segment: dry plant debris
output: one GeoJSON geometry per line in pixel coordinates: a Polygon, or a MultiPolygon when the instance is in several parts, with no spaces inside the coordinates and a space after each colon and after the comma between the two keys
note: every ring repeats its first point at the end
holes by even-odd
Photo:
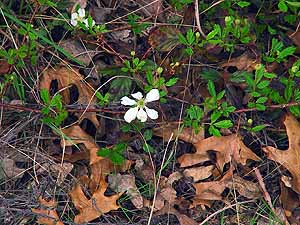
{"type": "Polygon", "coordinates": [[[267,153],[269,159],[273,160],[273,161],[277,162],[283,166],[292,174],[291,188],[300,195],[300,135],[299,137],[300,129],[300,123],[293,115],[289,114],[285,116],[284,122],[284,126],[285,125],[289,143],[289,148],[286,150],[280,150],[276,148],[269,146],[262,149],[267,153]]]}
{"type": "Polygon", "coordinates": [[[64,225],[63,221],[62,223],[55,209],[57,205],[57,204],[54,199],[53,199],[49,201],[44,200],[42,197],[39,197],[39,201],[41,205],[41,208],[35,209],[33,207],[32,212],[37,214],[38,216],[38,221],[36,221],[40,224],[49,225],[64,225]]]}

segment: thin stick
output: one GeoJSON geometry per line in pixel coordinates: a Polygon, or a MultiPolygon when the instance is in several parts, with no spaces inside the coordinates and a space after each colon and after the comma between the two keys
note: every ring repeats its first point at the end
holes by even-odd
{"type": "Polygon", "coordinates": [[[206,38],[206,36],[202,29],[200,21],[199,12],[199,7],[198,0],[195,0],[194,7],[195,5],[195,18],[198,29],[201,35],[205,38],[206,38]]]}

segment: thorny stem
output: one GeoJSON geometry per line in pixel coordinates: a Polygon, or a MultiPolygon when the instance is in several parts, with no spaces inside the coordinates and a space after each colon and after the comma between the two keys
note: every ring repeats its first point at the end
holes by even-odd
{"type": "MultiPolygon", "coordinates": [[[[96,108],[92,108],[88,109],[84,108],[76,109],[67,108],[66,111],[69,112],[104,112],[112,114],[123,114],[126,112],[120,111],[114,111],[110,109],[106,108],[100,108],[102,109],[96,108]]],[[[29,112],[41,113],[41,109],[34,108],[30,108],[22,105],[16,105],[12,104],[0,103],[0,107],[10,110],[28,111],[29,112]]],[[[272,109],[280,109],[287,108],[293,106],[300,106],[300,102],[292,102],[292,103],[273,105],[267,106],[267,108],[272,109]]],[[[244,109],[240,109],[233,112],[234,113],[242,113],[246,112],[257,111],[257,109],[255,108],[246,108],[244,109]]]]}

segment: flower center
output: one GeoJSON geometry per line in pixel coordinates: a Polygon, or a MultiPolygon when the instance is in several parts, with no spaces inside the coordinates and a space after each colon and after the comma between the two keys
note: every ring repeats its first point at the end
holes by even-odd
{"type": "Polygon", "coordinates": [[[137,105],[140,109],[141,108],[145,107],[145,103],[144,99],[141,99],[137,101],[137,105]]]}

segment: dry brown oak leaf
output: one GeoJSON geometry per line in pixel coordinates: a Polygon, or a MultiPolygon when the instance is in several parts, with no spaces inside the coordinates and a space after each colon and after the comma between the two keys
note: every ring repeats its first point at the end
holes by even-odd
{"type": "Polygon", "coordinates": [[[193,144],[196,148],[196,152],[191,154],[185,154],[179,157],[178,161],[181,167],[186,167],[194,165],[208,160],[209,159],[207,151],[211,150],[216,152],[216,163],[220,171],[223,171],[224,165],[233,161],[236,163],[239,163],[246,166],[246,160],[251,159],[257,161],[261,159],[255,154],[247,147],[245,145],[241,139],[241,137],[235,134],[231,134],[233,135],[218,137],[210,137],[193,144]]]}
{"type": "Polygon", "coordinates": [[[300,124],[298,120],[293,116],[291,114],[287,114],[284,121],[288,138],[289,144],[289,148],[286,150],[280,150],[276,148],[269,146],[262,149],[267,153],[269,159],[277,162],[283,166],[291,173],[292,177],[291,185],[293,190],[299,194],[300,194],[300,124]]]}
{"type": "MultiPolygon", "coordinates": [[[[52,81],[57,81],[57,87],[59,92],[62,96],[64,104],[68,104],[71,103],[71,87],[76,87],[78,92],[78,98],[77,103],[85,106],[89,104],[95,104],[97,98],[93,97],[94,93],[94,89],[86,82],[84,80],[81,74],[77,72],[77,70],[71,68],[63,67],[59,67],[57,68],[50,68],[44,71],[39,84],[40,89],[45,89],[50,91],[52,81]]],[[[86,112],[85,114],[79,113],[77,114],[81,122],[85,118],[89,119],[98,129],[99,125],[100,125],[95,112],[86,112]]]]}
{"type": "Polygon", "coordinates": [[[55,209],[52,208],[55,208],[57,204],[56,203],[54,200],[47,201],[40,197],[39,200],[40,203],[43,208],[48,208],[46,209],[34,209],[33,207],[32,211],[33,213],[38,214],[38,218],[37,222],[38,224],[51,225],[64,225],[59,218],[59,217],[55,209]]]}
{"type": "Polygon", "coordinates": [[[108,184],[103,180],[101,180],[99,187],[94,193],[90,199],[87,198],[81,188],[80,185],[76,185],[74,189],[69,193],[72,199],[72,201],[76,208],[79,212],[79,214],[75,216],[74,222],[80,224],[89,222],[99,217],[103,214],[110,212],[112,210],[116,210],[120,207],[116,204],[118,199],[123,193],[119,193],[111,196],[105,196],[104,194],[108,186],[108,184]]]}
{"type": "Polygon", "coordinates": [[[93,138],[89,135],[80,127],[75,125],[75,126],[70,127],[62,130],[63,132],[68,138],[67,140],[61,140],[61,145],[64,149],[65,146],[72,146],[76,144],[83,144],[88,151],[89,152],[89,156],[88,160],[90,161],[91,173],[89,188],[92,193],[96,190],[101,180],[107,175],[112,172],[122,171],[126,171],[131,165],[131,161],[126,160],[126,162],[121,166],[117,166],[112,163],[110,159],[98,156],[97,154],[99,147],[95,142],[93,138]]]}
{"type": "Polygon", "coordinates": [[[234,189],[241,195],[249,199],[255,199],[261,197],[260,191],[258,185],[250,181],[243,179],[243,178],[233,174],[233,169],[231,168],[220,180],[216,181],[206,182],[202,182],[194,184],[196,191],[196,196],[194,197],[192,206],[200,205],[204,205],[211,206],[211,201],[216,200],[223,200],[222,194],[225,188],[234,189]]]}

